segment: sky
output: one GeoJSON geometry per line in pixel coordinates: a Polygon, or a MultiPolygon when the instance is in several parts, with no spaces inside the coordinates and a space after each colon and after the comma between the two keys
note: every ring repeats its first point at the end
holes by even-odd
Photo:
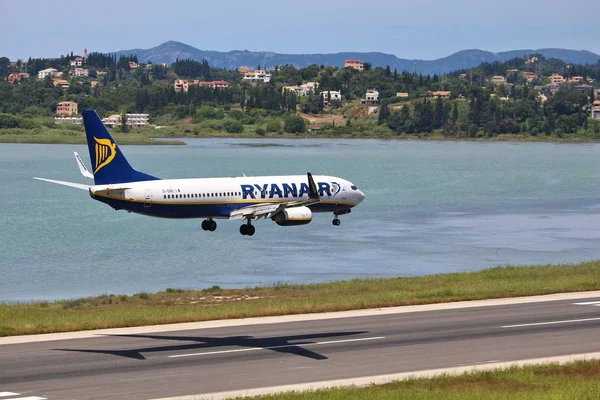
{"type": "Polygon", "coordinates": [[[169,40],[176,40],[204,50],[228,51],[233,50],[271,51],[281,53],[329,53],[349,51],[390,53],[402,58],[430,60],[447,56],[457,51],[474,48],[496,52],[519,49],[535,49],[553,47],[592,51],[600,55],[600,0],[502,0],[377,0],[372,2],[361,0],[271,0],[253,1],[245,0],[213,1],[183,0],[161,1],[151,0],[51,1],[31,0],[25,3],[9,0],[0,0],[0,55],[12,59],[34,57],[53,57],[72,52],[80,55],[84,50],[106,52],[139,48],[151,48],[169,40]]]}

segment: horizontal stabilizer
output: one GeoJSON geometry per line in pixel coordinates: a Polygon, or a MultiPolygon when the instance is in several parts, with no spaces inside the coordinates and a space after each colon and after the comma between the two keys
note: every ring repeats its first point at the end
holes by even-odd
{"type": "Polygon", "coordinates": [[[44,178],[34,177],[34,179],[48,182],[65,186],[76,188],[82,190],[89,190],[90,186],[88,185],[81,184],[63,181],[48,179],[44,178]]]}

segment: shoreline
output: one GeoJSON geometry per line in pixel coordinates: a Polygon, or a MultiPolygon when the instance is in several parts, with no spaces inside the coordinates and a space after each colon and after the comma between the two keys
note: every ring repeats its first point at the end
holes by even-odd
{"type": "MultiPolygon", "coordinates": [[[[359,135],[326,135],[310,134],[306,135],[284,134],[261,135],[253,134],[206,133],[201,135],[151,136],[146,136],[123,134],[113,134],[119,145],[157,145],[161,146],[172,145],[186,145],[185,139],[249,139],[257,141],[279,139],[300,140],[304,139],[331,140],[384,140],[395,141],[448,142],[509,143],[545,143],[568,144],[589,144],[600,143],[600,138],[575,137],[569,138],[505,135],[487,138],[450,137],[436,136],[412,136],[405,135],[399,136],[359,135]]],[[[86,144],[85,136],[47,135],[49,136],[2,134],[0,130],[0,144],[54,144],[77,145],[86,144]]]]}

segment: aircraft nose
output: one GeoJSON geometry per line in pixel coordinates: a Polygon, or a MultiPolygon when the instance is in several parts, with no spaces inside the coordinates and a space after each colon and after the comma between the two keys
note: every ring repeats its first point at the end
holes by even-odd
{"type": "Polygon", "coordinates": [[[357,190],[358,194],[358,203],[360,203],[365,199],[365,195],[361,190],[357,190]]]}

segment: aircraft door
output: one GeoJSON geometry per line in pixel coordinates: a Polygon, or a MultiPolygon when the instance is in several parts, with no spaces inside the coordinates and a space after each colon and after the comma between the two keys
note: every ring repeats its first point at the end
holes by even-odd
{"type": "Polygon", "coordinates": [[[144,204],[144,208],[150,208],[152,204],[152,193],[150,189],[146,189],[145,191],[144,204]]]}
{"type": "Polygon", "coordinates": [[[347,193],[346,189],[346,185],[340,185],[342,186],[341,191],[341,196],[342,200],[345,200],[346,198],[347,193]]]}

